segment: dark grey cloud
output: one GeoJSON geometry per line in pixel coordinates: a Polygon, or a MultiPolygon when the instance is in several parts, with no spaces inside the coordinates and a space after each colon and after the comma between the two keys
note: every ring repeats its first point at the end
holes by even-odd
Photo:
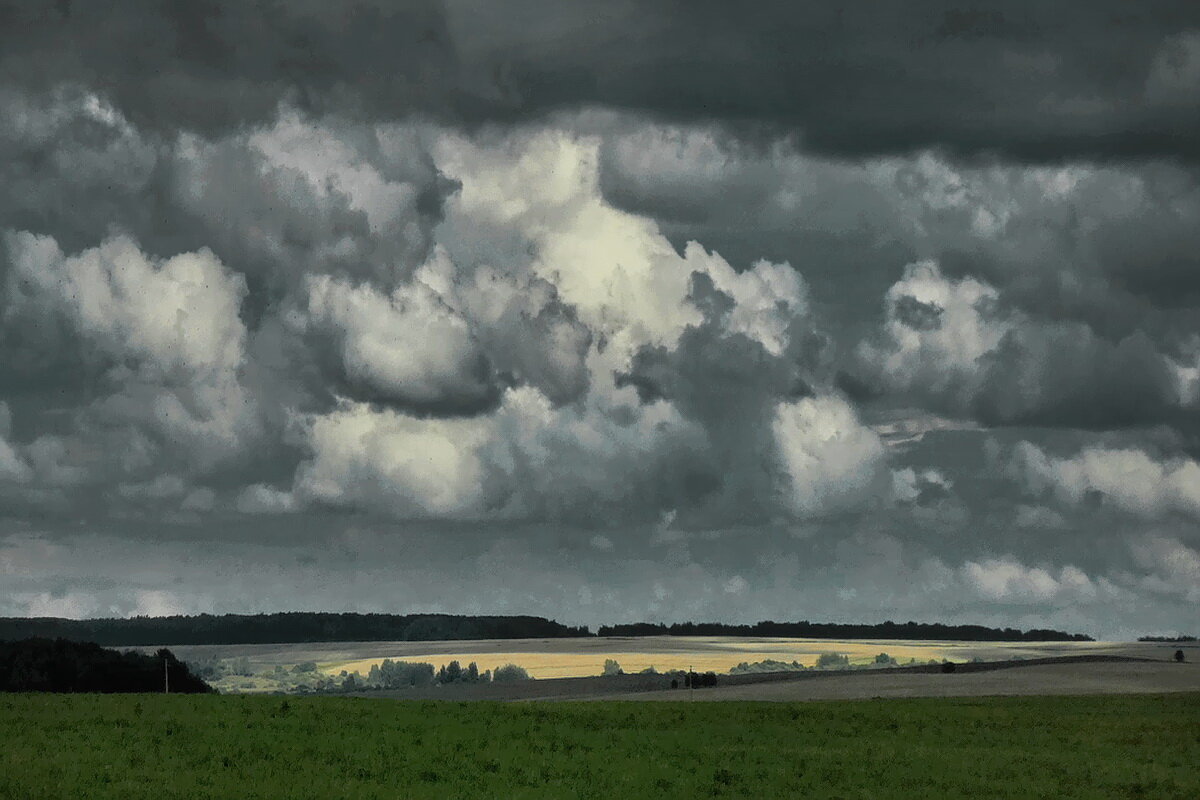
{"type": "Polygon", "coordinates": [[[79,83],[105,94],[140,126],[170,132],[181,128],[211,134],[270,119],[282,100],[316,111],[360,108],[376,118],[384,106],[394,110],[385,116],[441,105],[455,81],[454,61],[439,2],[411,0],[398,4],[363,2],[344,7],[315,2],[204,2],[180,4],[162,0],[144,0],[120,7],[70,0],[63,2],[5,3],[0,9],[4,33],[0,72],[8,80],[40,88],[79,83]]]}
{"type": "Polygon", "coordinates": [[[193,240],[210,246],[276,297],[299,284],[311,273],[328,273],[392,288],[429,255],[433,228],[441,219],[442,204],[458,187],[434,166],[418,125],[359,126],[336,117],[311,120],[292,112],[261,129],[237,132],[213,141],[185,136],[171,156],[167,205],[174,209],[193,240]]]}
{"type": "Polygon", "coordinates": [[[1198,109],[1186,86],[1195,79],[1197,12],[1176,3],[1152,3],[1133,8],[1117,4],[957,3],[928,2],[843,8],[821,3],[761,4],[736,15],[721,3],[610,4],[600,13],[587,3],[548,5],[531,1],[514,10],[471,3],[449,3],[453,33],[468,74],[497,73],[504,100],[495,105],[513,113],[588,103],[634,109],[675,120],[715,120],[796,132],[810,150],[856,156],[936,147],[967,154],[993,152],[1024,159],[1055,160],[1067,157],[1196,156],[1192,149],[1198,109]]]}
{"type": "Polygon", "coordinates": [[[894,345],[884,370],[892,373],[887,389],[848,365],[841,385],[863,399],[909,387],[916,395],[884,397],[883,402],[931,404],[946,413],[973,416],[989,424],[1037,423],[1098,428],[1166,423],[1191,429],[1193,395],[1186,375],[1194,363],[1195,307],[1188,294],[1200,271],[1189,268],[1198,209],[1194,171],[1161,163],[1103,167],[1087,164],[1030,168],[1010,164],[968,165],[929,155],[839,164],[777,145],[759,152],[702,128],[663,126],[608,133],[601,155],[601,186],[611,201],[633,212],[654,215],[672,237],[710,240],[728,256],[759,247],[794,264],[812,285],[814,299],[840,344],[872,339],[881,312],[894,345]],[[978,288],[950,293],[916,290],[904,272],[919,253],[936,266],[950,286],[978,288]],[[1172,287],[1169,300],[1155,286],[1172,287]]]}
{"type": "Polygon", "coordinates": [[[8,226],[55,232],[69,248],[93,243],[120,220],[121,224],[145,227],[155,213],[145,200],[153,193],[163,142],[122,122],[109,105],[81,87],[56,87],[42,94],[9,84],[0,89],[0,100],[7,111],[0,123],[0,154],[5,191],[0,199],[0,210],[8,226]]]}
{"type": "Polygon", "coordinates": [[[985,423],[1000,424],[1019,422],[1097,428],[1135,426],[1177,415],[1179,395],[1170,367],[1147,336],[1139,333],[1112,344],[1096,337],[1085,325],[1066,325],[1030,334],[1008,333],[995,352],[982,359],[987,373],[974,404],[976,416],[985,423]]]}
{"type": "Polygon", "coordinates": [[[146,1],[116,14],[96,3],[14,3],[5,5],[2,72],[11,80],[42,87],[78,82],[101,90],[140,124],[168,130],[180,127],[209,133],[268,118],[282,99],[311,111],[352,110],[377,120],[418,111],[469,124],[514,120],[588,105],[634,110],[666,119],[715,122],[796,134],[811,150],[854,156],[935,148],[966,154],[995,153],[1021,159],[1161,157],[1195,158],[1200,109],[1192,91],[1200,59],[1196,36],[1200,12],[1180,3],[962,3],[928,2],[844,8],[813,2],[760,5],[739,14],[716,2],[592,3],[531,0],[501,5],[463,0],[386,3],[175,3],[146,1]]]}
{"type": "Polygon", "coordinates": [[[617,383],[635,387],[642,402],[670,401],[686,417],[697,422],[706,433],[712,450],[708,461],[694,464],[685,485],[689,492],[679,499],[686,520],[761,522],[778,515],[786,503],[774,490],[781,468],[772,420],[776,404],[813,397],[817,389],[828,390],[828,377],[821,374],[821,344],[817,335],[794,322],[787,352],[772,354],[758,341],[744,334],[728,332],[728,318],[735,305],[733,298],[717,289],[708,274],[694,273],[689,296],[704,315],[703,323],[686,328],[675,347],[647,346],[635,353],[628,372],[618,375],[617,383]]]}
{"type": "Polygon", "coordinates": [[[876,397],[895,392],[892,402],[912,402],[993,425],[1033,424],[1100,429],[1147,426],[1161,423],[1186,424],[1195,402],[1187,361],[1177,361],[1172,351],[1140,329],[1116,341],[1103,337],[1084,322],[1032,315],[1005,304],[1001,290],[970,277],[948,278],[933,261],[907,266],[904,276],[888,291],[884,322],[878,335],[859,345],[860,373],[876,397]]]}
{"type": "MultiPolygon", "coordinates": [[[[1139,526],[1138,515],[1029,492],[1022,484],[987,472],[986,434],[952,433],[928,438],[908,459],[918,471],[951,464],[958,476],[940,496],[877,514],[809,525],[691,530],[671,520],[604,531],[611,547],[596,547],[594,531],[560,525],[512,525],[499,535],[483,536],[471,523],[408,523],[314,512],[310,518],[220,515],[221,531],[211,534],[198,522],[96,521],[87,530],[52,536],[10,524],[4,530],[0,552],[18,576],[3,599],[7,613],[165,613],[162,608],[216,612],[289,607],[384,610],[533,611],[592,625],[607,620],[699,616],[753,622],[760,616],[787,618],[801,602],[808,616],[833,619],[930,618],[1068,627],[1110,637],[1131,637],[1147,629],[1186,629],[1192,614],[1197,541],[1186,525],[1158,522],[1147,532],[1112,531],[1113,513],[1127,526],[1139,526]]],[[[997,450],[1003,459],[1031,430],[1005,437],[997,450]]]]}
{"type": "Polygon", "coordinates": [[[612,131],[602,147],[601,185],[609,201],[634,213],[654,216],[674,242],[702,239],[740,266],[762,257],[791,262],[819,291],[822,302],[837,303],[837,317],[851,320],[898,278],[904,264],[922,258],[934,258],[949,275],[978,277],[1005,289],[1005,301],[1040,314],[1083,321],[1108,338],[1121,338],[1142,327],[1163,334],[1192,325],[1185,309],[1193,306],[1198,274],[1195,219],[1200,210],[1200,187],[1194,168],[1161,162],[1099,166],[1085,162],[1033,169],[1009,162],[971,164],[929,154],[917,158],[838,161],[805,154],[782,142],[758,150],[707,127],[662,125],[612,131]]]}

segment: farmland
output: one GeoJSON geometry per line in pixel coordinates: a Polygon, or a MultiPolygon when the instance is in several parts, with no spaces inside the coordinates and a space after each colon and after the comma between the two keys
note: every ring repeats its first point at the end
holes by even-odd
{"type": "Polygon", "coordinates": [[[486,797],[541,798],[682,797],[1142,796],[1167,798],[1199,796],[1200,693],[1098,698],[1015,698],[798,703],[600,703],[512,704],[366,701],[350,698],[124,695],[0,695],[0,798],[120,797],[125,798],[486,797]]]}
{"type": "Polygon", "coordinates": [[[771,660],[813,667],[822,654],[844,654],[853,666],[866,666],[883,652],[900,664],[948,661],[958,662],[1026,659],[1068,655],[1113,654],[1166,658],[1164,645],[1093,642],[961,642],[948,641],[795,639],[754,637],[697,637],[651,636],[647,637],[593,637],[587,638],[404,642],[355,642],[181,646],[172,648],[179,657],[191,663],[214,661],[239,664],[238,673],[214,682],[222,692],[254,692],[284,690],[295,683],[277,679],[302,664],[312,664],[325,676],[357,672],[365,676],[383,658],[431,663],[436,667],[456,660],[465,665],[473,661],[483,670],[509,663],[520,665],[535,679],[599,676],[607,659],[616,660],[627,674],[653,667],[660,672],[675,669],[725,673],[740,664],[771,660]]]}

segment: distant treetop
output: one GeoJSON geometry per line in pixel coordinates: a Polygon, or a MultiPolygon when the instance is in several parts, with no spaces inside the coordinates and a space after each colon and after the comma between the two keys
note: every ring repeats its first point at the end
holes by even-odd
{"type": "MultiPolygon", "coordinates": [[[[573,627],[535,616],[468,616],[441,614],[406,615],[343,613],[288,612],[250,615],[209,615],[77,620],[54,618],[0,618],[0,640],[36,637],[95,642],[102,645],[130,646],[358,641],[414,641],[584,637],[592,635],[586,626],[573,627]]],[[[751,636],[831,639],[906,639],[992,641],[1094,641],[1090,636],[1043,629],[1026,630],[918,622],[867,624],[762,621],[752,625],[689,622],[672,624],[640,623],[600,626],[599,636],[751,636]]]]}
{"type": "Polygon", "coordinates": [[[0,640],[34,637],[70,639],[108,645],[130,646],[358,641],[415,641],[573,637],[590,635],[587,627],[570,627],[540,617],[526,616],[463,616],[438,614],[395,615],[389,614],[288,612],[250,615],[208,615],[76,620],[53,618],[0,618],[0,640]]]}
{"type": "Polygon", "coordinates": [[[95,644],[55,639],[32,638],[19,641],[0,641],[0,692],[163,692],[166,688],[175,693],[201,693],[214,691],[206,682],[191,673],[187,665],[177,660],[169,650],[163,649],[152,655],[130,651],[122,653],[95,644]]]}
{"type": "Polygon", "coordinates": [[[598,636],[637,636],[660,635],[691,636],[750,636],[831,639],[907,639],[985,641],[1095,641],[1091,636],[1044,629],[1023,630],[1008,628],[1001,629],[974,625],[946,625],[939,623],[896,622],[889,621],[878,624],[860,624],[762,621],[752,625],[735,625],[720,623],[677,623],[669,625],[645,623],[600,626],[598,636]]]}

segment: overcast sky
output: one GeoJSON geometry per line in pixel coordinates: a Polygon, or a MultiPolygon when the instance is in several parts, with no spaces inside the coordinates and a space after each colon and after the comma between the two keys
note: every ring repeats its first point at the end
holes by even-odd
{"type": "Polygon", "coordinates": [[[0,615],[94,616],[295,610],[541,614],[572,624],[641,620],[916,620],[1062,628],[1108,638],[1200,630],[1200,4],[1181,2],[856,3],[554,0],[366,2],[0,2],[0,615]]]}

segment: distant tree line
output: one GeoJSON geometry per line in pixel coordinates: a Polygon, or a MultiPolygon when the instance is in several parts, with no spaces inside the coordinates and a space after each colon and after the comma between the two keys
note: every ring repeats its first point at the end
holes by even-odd
{"type": "Polygon", "coordinates": [[[1182,635],[1173,637],[1161,636],[1143,636],[1138,638],[1138,642],[1182,643],[1181,642],[1196,642],[1198,637],[1189,635],[1182,635]]]}
{"type": "MultiPolygon", "coordinates": [[[[839,653],[826,652],[819,655],[812,670],[839,670],[860,669],[899,666],[899,661],[885,652],[881,652],[872,658],[870,664],[851,664],[849,656],[839,653]]],[[[757,662],[742,662],[729,669],[730,675],[781,672],[801,672],[809,669],[796,660],[785,662],[772,659],[767,659],[757,662]]],[[[916,665],[916,660],[911,658],[910,665],[916,665]]],[[[929,661],[930,665],[940,663],[936,661],[929,661]]]]}
{"type": "Polygon", "coordinates": [[[571,627],[537,616],[466,616],[435,614],[405,615],[378,614],[289,612],[251,615],[209,615],[77,620],[54,618],[0,618],[0,639],[59,638],[122,646],[275,643],[344,641],[415,641],[575,637],[591,635],[585,626],[571,627]]]}
{"type": "MultiPolygon", "coordinates": [[[[414,641],[584,637],[592,635],[586,626],[569,626],[537,616],[467,616],[440,614],[397,615],[387,614],[289,612],[251,615],[209,615],[77,620],[54,618],[0,618],[0,639],[61,638],[113,646],[284,643],[347,641],[414,641]]],[[[754,636],[838,639],[866,638],[989,641],[1094,641],[1089,636],[1044,629],[1027,630],[933,623],[908,623],[856,624],[764,621],[751,625],[688,622],[671,624],[640,623],[600,626],[599,636],[754,636]]]]}
{"type": "Polygon", "coordinates": [[[470,662],[465,668],[455,659],[435,670],[431,663],[396,661],[385,659],[381,663],[373,664],[366,678],[357,672],[349,673],[344,670],[337,676],[327,676],[311,686],[299,686],[296,690],[302,693],[312,692],[323,693],[356,692],[381,689],[399,689],[453,684],[498,683],[532,679],[526,670],[514,664],[509,664],[490,670],[480,671],[476,662],[470,662]]]}
{"type": "Polygon", "coordinates": [[[315,662],[309,661],[288,666],[277,664],[256,669],[247,657],[222,659],[210,657],[187,662],[192,673],[215,685],[222,691],[272,691],[278,693],[333,693],[360,692],[366,690],[420,688],[446,684],[503,682],[532,679],[527,671],[520,666],[509,664],[481,671],[476,662],[470,662],[464,667],[457,659],[437,668],[432,663],[385,659],[372,665],[365,676],[358,671],[341,670],[339,674],[325,673],[315,662]]]}
{"type": "Polygon", "coordinates": [[[712,670],[704,673],[688,672],[685,677],[684,682],[685,688],[712,687],[718,685],[718,677],[712,670]]]}
{"type": "Polygon", "coordinates": [[[720,623],[677,623],[669,625],[649,623],[636,623],[599,627],[598,636],[641,636],[662,635],[685,636],[751,636],[829,639],[860,639],[864,638],[983,641],[1095,641],[1090,636],[1045,629],[1022,630],[1010,628],[992,628],[975,625],[946,625],[939,623],[896,622],[889,621],[879,624],[858,624],[762,621],[752,625],[735,625],[720,623]]]}
{"type": "Polygon", "coordinates": [[[167,649],[161,649],[153,656],[132,651],[123,653],[101,647],[93,643],[83,643],[57,639],[30,638],[18,641],[0,641],[0,692],[87,692],[110,693],[139,692],[164,692],[164,677],[173,693],[201,693],[214,691],[207,683],[195,675],[167,649]]]}
{"type": "Polygon", "coordinates": [[[414,663],[384,659],[380,664],[372,665],[367,680],[368,685],[372,687],[391,689],[431,685],[434,681],[436,676],[432,664],[426,663],[414,663]]]}
{"type": "Polygon", "coordinates": [[[803,671],[807,668],[798,661],[785,662],[773,659],[767,659],[757,662],[741,662],[729,670],[730,674],[743,674],[785,672],[798,672],[803,671]]]}

